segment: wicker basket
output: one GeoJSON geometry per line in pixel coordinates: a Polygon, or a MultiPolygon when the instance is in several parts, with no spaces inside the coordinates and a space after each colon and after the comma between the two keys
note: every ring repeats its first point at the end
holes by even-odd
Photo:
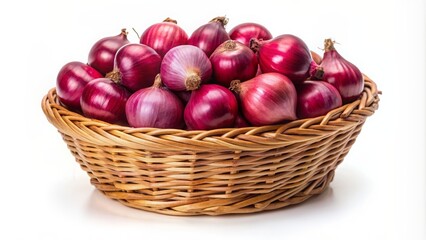
{"type": "Polygon", "coordinates": [[[71,152],[83,170],[87,172],[93,185],[107,196],[131,207],[171,215],[214,215],[255,212],[280,208],[305,201],[312,196],[322,193],[333,179],[335,169],[347,154],[355,141],[367,117],[372,115],[378,107],[379,93],[373,81],[364,75],[365,88],[361,98],[317,118],[297,120],[283,125],[213,130],[209,131],[189,131],[172,129],[134,128],[110,124],[88,118],[68,110],[59,104],[55,89],[51,89],[42,101],[42,108],[49,122],[58,129],[71,152]]]}

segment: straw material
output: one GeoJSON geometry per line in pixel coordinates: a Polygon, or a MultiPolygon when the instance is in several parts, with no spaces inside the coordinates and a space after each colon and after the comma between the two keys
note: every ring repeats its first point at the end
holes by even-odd
{"type": "Polygon", "coordinates": [[[290,205],[300,203],[324,191],[333,179],[335,169],[349,152],[367,117],[372,115],[378,107],[379,98],[375,83],[364,75],[365,88],[360,99],[331,111],[327,115],[315,118],[298,120],[282,125],[226,129],[219,129],[208,131],[191,131],[172,129],[134,128],[109,124],[101,121],[90,119],[68,110],[59,104],[55,89],[51,89],[42,101],[42,108],[49,122],[58,129],[71,152],[84,171],[90,176],[92,184],[107,196],[131,207],[171,215],[216,215],[240,213],[249,213],[281,208],[290,205]]]}

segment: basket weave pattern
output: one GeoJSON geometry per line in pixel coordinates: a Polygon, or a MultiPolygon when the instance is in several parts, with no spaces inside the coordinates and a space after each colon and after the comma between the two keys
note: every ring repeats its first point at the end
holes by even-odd
{"type": "Polygon", "coordinates": [[[282,125],[226,129],[219,129],[208,131],[190,131],[174,129],[134,128],[110,124],[101,121],[90,119],[68,110],[59,104],[55,88],[51,89],[42,101],[42,108],[49,122],[55,126],[61,134],[69,149],[81,167],[90,177],[92,184],[107,196],[131,207],[171,215],[214,215],[255,212],[280,208],[305,201],[312,196],[322,193],[333,179],[335,169],[347,154],[355,141],[367,117],[372,115],[378,107],[379,98],[376,84],[365,75],[365,88],[360,99],[331,111],[327,115],[315,118],[298,120],[282,125]]]}

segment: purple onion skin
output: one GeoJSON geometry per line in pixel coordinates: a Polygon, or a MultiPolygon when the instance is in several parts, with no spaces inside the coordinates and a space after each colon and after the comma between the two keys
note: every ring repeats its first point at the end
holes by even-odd
{"type": "Polygon", "coordinates": [[[325,39],[325,50],[324,54],[323,59],[320,66],[323,68],[324,74],[322,80],[327,82],[333,85],[339,92],[342,98],[343,104],[349,103],[359,98],[364,88],[364,80],[361,71],[353,64],[345,59],[335,50],[333,42],[331,39],[325,39]]]}
{"type": "Polygon", "coordinates": [[[162,22],[154,24],[147,28],[142,34],[140,39],[140,43],[150,46],[152,48],[162,57],[171,49],[174,47],[187,44],[188,38],[187,33],[172,20],[167,19],[162,22]]]}
{"type": "Polygon", "coordinates": [[[321,81],[309,81],[309,80],[297,85],[297,97],[298,95],[297,114],[298,118],[311,118],[321,116],[326,114],[330,111],[338,107],[342,106],[342,100],[340,95],[337,89],[329,83],[321,81]]]}
{"type": "Polygon", "coordinates": [[[244,117],[241,113],[239,113],[236,118],[234,123],[234,127],[237,128],[249,127],[250,125],[250,124],[244,117]]]}
{"type": "Polygon", "coordinates": [[[118,124],[125,125],[127,124],[125,113],[125,107],[127,99],[130,97],[130,92],[125,88],[107,78],[100,78],[92,81],[85,86],[81,98],[81,105],[84,116],[100,120],[114,124],[118,124]]]}
{"type": "Polygon", "coordinates": [[[202,84],[206,83],[211,80],[212,70],[211,62],[202,50],[192,45],[181,45],[171,49],[164,57],[160,69],[160,74],[164,85],[172,91],[178,91],[195,90],[202,84]]]}
{"type": "Polygon", "coordinates": [[[238,103],[233,93],[228,89],[222,86],[215,84],[206,84],[201,86],[198,90],[194,90],[191,95],[190,99],[185,108],[184,115],[185,122],[189,130],[209,130],[213,129],[233,127],[238,113],[238,103]]]}
{"type": "Polygon", "coordinates": [[[298,117],[296,116],[297,98],[297,93],[295,87],[289,78],[279,73],[263,73],[250,80],[240,83],[239,97],[241,108],[245,118],[253,125],[256,126],[275,124],[288,120],[294,120],[298,117]]]}
{"type": "Polygon", "coordinates": [[[164,88],[154,86],[147,88],[141,89],[134,93],[132,95],[127,102],[126,107],[126,115],[130,126],[135,127],[167,128],[182,129],[184,124],[183,115],[184,108],[180,99],[170,91],[164,88]]]}
{"type": "Polygon", "coordinates": [[[80,103],[80,99],[84,88],[86,84],[95,79],[103,77],[102,74],[90,66],[86,64],[79,62],[70,62],[64,65],[60,70],[57,76],[56,87],[57,94],[60,102],[66,107],[71,110],[77,111],[81,111],[80,103]]]}
{"type": "MultiPolygon", "coordinates": [[[[258,50],[258,57],[260,68],[263,73],[276,72],[280,73],[290,78],[293,83],[296,84],[300,83],[309,78],[309,72],[312,60],[310,51],[305,43],[299,38],[290,34],[285,34],[266,41],[260,41],[258,50]]],[[[252,43],[251,45],[256,50],[252,43]]],[[[255,43],[255,40],[251,41],[255,43]]]]}
{"type": "Polygon", "coordinates": [[[180,100],[186,105],[186,104],[189,100],[192,92],[190,91],[173,91],[174,94],[179,97],[180,100]]]}
{"type": "Polygon", "coordinates": [[[116,36],[106,37],[99,40],[93,45],[89,53],[88,62],[89,65],[96,69],[104,76],[108,73],[112,71],[114,66],[114,59],[115,55],[119,48],[120,48],[124,45],[129,43],[129,40],[127,38],[127,34],[126,29],[122,29],[121,33],[116,36]]]}
{"type": "Polygon", "coordinates": [[[133,92],[143,88],[149,87],[153,85],[155,77],[160,71],[160,65],[162,60],[159,54],[155,52],[152,48],[146,45],[142,44],[135,43],[131,43],[124,46],[118,50],[115,59],[115,64],[114,71],[120,72],[120,78],[119,82],[124,86],[133,92]]]}
{"type": "Polygon", "coordinates": [[[250,47],[250,40],[253,38],[261,40],[267,40],[272,39],[273,36],[267,28],[260,24],[256,23],[246,22],[248,23],[242,23],[236,26],[229,31],[229,35],[232,40],[235,40],[247,46],[248,47],[250,47]]]}
{"type": "Polygon", "coordinates": [[[212,54],[215,49],[222,43],[230,39],[230,38],[224,26],[225,26],[227,21],[226,18],[218,17],[212,20],[208,23],[201,26],[194,31],[191,35],[188,40],[188,44],[195,46],[203,50],[208,57],[212,54]]]}

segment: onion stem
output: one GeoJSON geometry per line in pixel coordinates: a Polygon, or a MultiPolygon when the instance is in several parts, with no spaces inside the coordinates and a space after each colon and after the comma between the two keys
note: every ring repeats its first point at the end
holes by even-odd
{"type": "Polygon", "coordinates": [[[232,81],[231,81],[229,89],[233,91],[238,94],[240,94],[241,90],[241,81],[239,80],[234,80],[232,81]]]}
{"type": "Polygon", "coordinates": [[[162,82],[160,74],[157,74],[154,81],[153,86],[154,87],[160,88],[162,86],[162,82]]]}
{"type": "Polygon", "coordinates": [[[330,39],[325,39],[324,44],[324,49],[325,47],[324,51],[327,51],[325,52],[335,50],[334,43],[336,42],[330,39]]]}
{"type": "Polygon", "coordinates": [[[168,22],[177,24],[177,21],[168,17],[164,20],[162,21],[164,22],[168,22]]]}
{"type": "Polygon", "coordinates": [[[127,36],[128,34],[127,29],[126,28],[122,28],[121,31],[121,35],[127,36]]]}
{"type": "Polygon", "coordinates": [[[233,40],[227,40],[224,45],[224,48],[227,50],[232,50],[236,48],[236,42],[233,40]]]}
{"type": "Polygon", "coordinates": [[[190,91],[195,90],[199,88],[201,83],[201,77],[196,73],[192,73],[191,75],[187,76],[187,78],[185,80],[185,84],[186,90],[190,91]]]}
{"type": "Polygon", "coordinates": [[[261,45],[259,40],[258,39],[254,39],[254,38],[250,40],[249,45],[250,49],[254,52],[257,53],[259,51],[260,45],[261,45]]]}
{"type": "Polygon", "coordinates": [[[120,71],[116,70],[113,71],[109,73],[107,73],[105,77],[110,79],[114,82],[116,83],[120,83],[121,81],[121,75],[120,71]]]}
{"type": "Polygon", "coordinates": [[[224,16],[221,16],[213,18],[210,22],[218,22],[222,24],[224,26],[226,26],[229,20],[229,19],[224,16]]]}

